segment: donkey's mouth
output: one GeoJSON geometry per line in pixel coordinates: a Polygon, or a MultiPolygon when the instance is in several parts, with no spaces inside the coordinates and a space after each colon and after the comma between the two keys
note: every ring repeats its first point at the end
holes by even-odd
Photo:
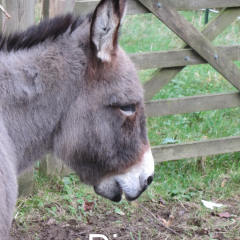
{"type": "Polygon", "coordinates": [[[116,202],[120,202],[122,198],[123,190],[121,186],[118,181],[114,180],[115,181],[110,182],[110,185],[109,182],[100,184],[101,185],[94,186],[94,190],[97,194],[110,200],[116,202]]]}
{"type": "Polygon", "coordinates": [[[123,192],[124,192],[127,200],[132,201],[138,198],[148,187],[151,183],[153,179],[154,171],[154,161],[152,155],[150,147],[144,154],[143,158],[141,162],[131,167],[127,173],[114,175],[110,177],[106,178],[96,186],[94,188],[95,192],[100,195],[113,201],[117,202],[121,201],[123,192]]]}
{"type": "Polygon", "coordinates": [[[112,178],[110,181],[104,182],[94,187],[95,192],[99,195],[108,199],[115,202],[120,202],[122,198],[122,194],[125,193],[126,200],[130,201],[134,201],[135,200],[147,189],[148,185],[146,185],[138,190],[139,191],[135,191],[130,189],[125,185],[124,186],[123,182],[119,183],[119,181],[115,179],[112,178]],[[133,194],[131,193],[136,192],[133,194]],[[124,191],[123,189],[124,187],[124,191]]]}
{"type": "Polygon", "coordinates": [[[109,185],[101,184],[94,187],[94,191],[99,195],[108,199],[115,202],[119,202],[123,199],[122,198],[123,193],[125,193],[125,196],[128,201],[133,201],[137,199],[147,188],[147,186],[142,189],[132,196],[129,192],[130,191],[123,191],[123,190],[119,182],[115,180],[114,183],[113,183],[109,185]]]}

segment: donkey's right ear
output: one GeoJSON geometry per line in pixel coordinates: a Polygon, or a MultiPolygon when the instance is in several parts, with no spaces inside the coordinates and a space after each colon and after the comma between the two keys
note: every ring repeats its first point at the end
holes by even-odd
{"type": "Polygon", "coordinates": [[[122,18],[124,14],[126,8],[126,4],[127,0],[102,0],[97,6],[93,14],[91,26],[91,31],[90,35],[92,43],[94,44],[97,50],[97,57],[104,62],[108,62],[111,60],[111,56],[114,52],[117,46],[118,40],[118,32],[122,18]]]}

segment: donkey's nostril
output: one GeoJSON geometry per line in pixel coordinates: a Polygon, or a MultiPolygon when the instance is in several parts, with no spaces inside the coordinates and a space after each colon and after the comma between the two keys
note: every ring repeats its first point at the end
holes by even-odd
{"type": "Polygon", "coordinates": [[[149,185],[152,183],[153,179],[153,177],[151,175],[149,178],[148,176],[147,183],[149,185]]]}

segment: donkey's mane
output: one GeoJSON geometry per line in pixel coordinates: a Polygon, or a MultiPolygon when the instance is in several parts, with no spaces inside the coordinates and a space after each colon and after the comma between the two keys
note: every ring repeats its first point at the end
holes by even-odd
{"type": "Polygon", "coordinates": [[[82,18],[78,16],[75,16],[71,14],[66,15],[56,16],[55,18],[43,20],[38,25],[30,26],[27,30],[23,31],[17,31],[7,36],[0,34],[0,51],[16,51],[20,49],[28,49],[39,44],[43,42],[47,39],[51,39],[55,40],[58,36],[66,32],[69,27],[70,29],[70,34],[78,27],[83,23],[85,19],[91,20],[92,14],[88,14],[86,17],[82,18]]]}

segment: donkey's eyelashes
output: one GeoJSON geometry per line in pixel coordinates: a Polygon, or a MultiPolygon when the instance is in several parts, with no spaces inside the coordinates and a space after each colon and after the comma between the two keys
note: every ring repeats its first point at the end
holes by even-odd
{"type": "Polygon", "coordinates": [[[136,108],[135,104],[131,104],[129,105],[118,107],[123,111],[128,111],[135,112],[136,108]]]}
{"type": "Polygon", "coordinates": [[[129,116],[135,113],[136,109],[136,105],[134,104],[129,104],[131,105],[120,106],[119,108],[123,114],[129,116]]]}

